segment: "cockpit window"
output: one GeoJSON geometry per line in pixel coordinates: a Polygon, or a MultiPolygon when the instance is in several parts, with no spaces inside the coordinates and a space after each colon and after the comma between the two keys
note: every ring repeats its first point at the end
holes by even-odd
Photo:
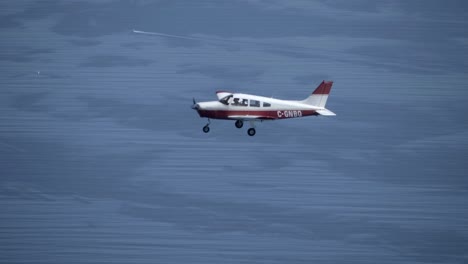
{"type": "Polygon", "coordinates": [[[232,94],[227,96],[226,96],[219,100],[219,102],[220,102],[225,105],[228,105],[229,101],[233,96],[232,94]]]}

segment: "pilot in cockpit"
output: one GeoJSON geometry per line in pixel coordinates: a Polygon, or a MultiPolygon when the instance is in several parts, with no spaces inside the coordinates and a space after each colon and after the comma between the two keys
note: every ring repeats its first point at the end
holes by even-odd
{"type": "Polygon", "coordinates": [[[228,104],[230,100],[233,96],[234,95],[229,95],[219,100],[219,102],[220,102],[225,105],[229,105],[228,104]]]}

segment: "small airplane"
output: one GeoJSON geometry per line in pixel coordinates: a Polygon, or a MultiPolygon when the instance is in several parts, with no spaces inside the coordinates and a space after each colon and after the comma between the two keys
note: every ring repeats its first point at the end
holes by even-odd
{"type": "Polygon", "coordinates": [[[250,127],[247,131],[249,136],[254,136],[256,133],[254,122],[260,121],[302,117],[309,116],[333,116],[337,115],[325,107],[333,82],[324,80],[314,91],[310,96],[303,100],[282,100],[260,96],[240,93],[233,93],[225,91],[217,91],[216,94],[219,100],[218,101],[200,102],[198,103],[193,99],[192,109],[196,110],[201,118],[208,118],[208,123],[203,128],[203,132],[208,133],[210,130],[210,119],[214,119],[235,120],[235,126],[239,129],[243,127],[244,121],[250,121],[250,127]]]}

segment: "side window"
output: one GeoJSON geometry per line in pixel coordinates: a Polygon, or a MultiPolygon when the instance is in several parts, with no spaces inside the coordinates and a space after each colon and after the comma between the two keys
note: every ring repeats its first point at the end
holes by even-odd
{"type": "Polygon", "coordinates": [[[231,105],[236,106],[248,106],[248,99],[234,98],[232,103],[231,104],[231,105]]]}
{"type": "Polygon", "coordinates": [[[269,107],[272,105],[269,103],[264,102],[263,105],[263,107],[269,107]]]}
{"type": "Polygon", "coordinates": [[[231,105],[235,106],[239,106],[241,103],[238,101],[241,99],[237,98],[234,98],[232,102],[231,101],[231,105]]]}
{"type": "Polygon", "coordinates": [[[253,107],[260,107],[260,102],[256,100],[250,100],[250,106],[253,107]]]}

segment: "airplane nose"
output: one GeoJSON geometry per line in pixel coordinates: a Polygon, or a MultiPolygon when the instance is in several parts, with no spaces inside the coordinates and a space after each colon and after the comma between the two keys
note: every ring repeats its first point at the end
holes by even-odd
{"type": "Polygon", "coordinates": [[[195,103],[196,104],[193,104],[191,108],[195,110],[198,110],[200,108],[199,104],[195,103]]]}

